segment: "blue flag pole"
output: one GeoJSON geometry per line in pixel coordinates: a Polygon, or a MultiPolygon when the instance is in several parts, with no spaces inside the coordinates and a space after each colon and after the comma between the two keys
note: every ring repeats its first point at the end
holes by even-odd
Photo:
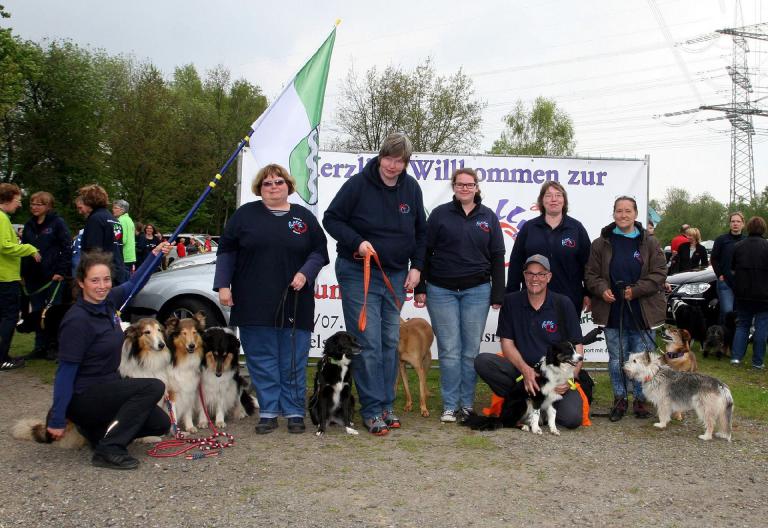
{"type": "MultiPolygon", "coordinates": [[[[172,244],[187,225],[191,219],[223,177],[222,175],[226,172],[242,150],[249,142],[250,138],[254,131],[252,128],[245,137],[240,142],[235,150],[210,182],[167,241],[172,244]]],[[[145,269],[140,276],[135,278],[134,284],[133,288],[120,308],[117,312],[118,317],[125,308],[130,302],[135,294],[142,288],[152,272],[157,266],[162,257],[162,253],[157,255],[151,254],[152,264],[145,269]]]]}

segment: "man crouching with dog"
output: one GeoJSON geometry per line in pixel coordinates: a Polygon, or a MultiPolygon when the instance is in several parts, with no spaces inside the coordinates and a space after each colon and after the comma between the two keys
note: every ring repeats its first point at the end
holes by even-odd
{"type": "MultiPolygon", "coordinates": [[[[579,318],[568,297],[548,291],[547,287],[552,277],[549,260],[544,255],[536,254],[525,260],[523,275],[526,289],[506,295],[499,317],[497,334],[501,339],[502,356],[488,353],[479,354],[475,360],[475,368],[480,378],[485,381],[496,395],[505,398],[505,408],[512,402],[523,402],[540,391],[535,365],[546,356],[550,346],[565,341],[573,342],[577,353],[583,357],[582,335],[579,318]]],[[[583,421],[582,400],[579,390],[572,390],[568,382],[556,387],[555,391],[563,397],[555,403],[557,424],[570,429],[577,428],[583,421]]],[[[578,377],[583,362],[575,364],[574,378],[578,377]]],[[[521,411],[526,410],[523,403],[521,411]]]]}

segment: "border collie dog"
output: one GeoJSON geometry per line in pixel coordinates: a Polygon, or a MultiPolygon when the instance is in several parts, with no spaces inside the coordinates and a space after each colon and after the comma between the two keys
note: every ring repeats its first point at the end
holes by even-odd
{"type": "Polygon", "coordinates": [[[350,367],[353,356],[360,353],[361,348],[352,335],[346,332],[338,332],[326,340],[322,357],[318,364],[314,380],[314,391],[309,400],[309,411],[312,422],[317,426],[316,436],[322,436],[325,432],[328,424],[332,422],[344,426],[347,434],[358,435],[351,421],[355,402],[352,393],[352,383],[350,367]]]}
{"type": "Polygon", "coordinates": [[[235,419],[240,419],[255,414],[257,407],[257,402],[247,391],[248,384],[241,376],[239,372],[239,365],[240,341],[230,329],[219,327],[214,327],[206,330],[203,335],[204,352],[203,367],[201,379],[202,389],[207,410],[214,419],[215,426],[219,428],[226,427],[225,417],[229,415],[235,419]]]}
{"type": "Polygon", "coordinates": [[[527,410],[522,422],[528,422],[522,427],[525,431],[529,430],[536,434],[543,434],[539,423],[542,410],[546,413],[548,428],[553,435],[560,435],[555,423],[557,413],[553,405],[563,397],[555,391],[556,387],[565,383],[574,377],[576,365],[585,358],[577,352],[573,344],[567,341],[551,345],[545,357],[544,356],[536,369],[539,374],[537,380],[540,390],[533,396],[527,399],[527,410]]]}

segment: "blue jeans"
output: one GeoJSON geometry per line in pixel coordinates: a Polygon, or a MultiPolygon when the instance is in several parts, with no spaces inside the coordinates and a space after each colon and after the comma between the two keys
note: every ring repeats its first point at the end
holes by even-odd
{"type": "Polygon", "coordinates": [[[732,359],[741,361],[744,357],[746,353],[748,339],[753,319],[755,328],[753,339],[753,349],[752,366],[763,366],[766,346],[766,339],[768,336],[768,311],[758,311],[738,309],[736,312],[737,317],[732,354],[732,359]]]}
{"type": "Polygon", "coordinates": [[[7,361],[9,357],[9,352],[11,343],[18,320],[19,309],[20,283],[12,280],[11,282],[0,282],[0,363],[7,361]]]}
{"type": "Polygon", "coordinates": [[[473,406],[477,376],[474,366],[474,359],[478,354],[481,340],[490,306],[490,282],[462,291],[455,291],[427,284],[427,306],[433,329],[437,340],[441,382],[441,390],[444,411],[473,406]]]}
{"type": "MultiPolygon", "coordinates": [[[[399,361],[397,347],[399,342],[400,324],[400,312],[393,299],[392,295],[383,282],[380,270],[372,265],[367,304],[367,324],[364,333],[358,330],[358,318],[363,305],[363,268],[361,264],[337,257],[335,265],[336,276],[341,288],[343,310],[346,330],[354,336],[362,348],[362,352],[354,357],[352,363],[352,371],[360,402],[362,418],[367,420],[375,416],[381,416],[382,412],[393,410],[395,395],[395,385],[399,361]]],[[[388,277],[401,303],[405,299],[404,283],[408,272],[404,271],[388,272],[388,277]]]]}
{"type": "Polygon", "coordinates": [[[732,290],[725,281],[719,279],[716,281],[717,293],[719,301],[720,317],[720,324],[724,324],[726,314],[734,310],[734,294],[732,290]]]}
{"type": "MultiPolygon", "coordinates": [[[[63,289],[67,287],[63,281],[61,282],[52,281],[49,287],[42,291],[34,295],[29,295],[29,301],[32,311],[42,311],[49,300],[51,295],[53,295],[52,305],[56,305],[61,304],[63,289]],[[58,290],[56,289],[58,285],[58,290]]],[[[34,350],[38,350],[45,349],[48,345],[44,332],[38,331],[35,335],[34,350]]],[[[31,291],[35,291],[36,288],[31,291]]]]}
{"type": "Polygon", "coordinates": [[[623,329],[620,340],[619,328],[611,328],[605,327],[604,332],[609,358],[609,372],[614,398],[627,398],[627,387],[625,383],[632,383],[634,399],[639,402],[645,400],[642,390],[642,383],[628,380],[622,369],[623,365],[632,353],[655,350],[655,330],[631,330],[623,329]]]}
{"type": "Polygon", "coordinates": [[[281,415],[287,417],[303,417],[305,413],[306,383],[306,368],[310,344],[310,331],[295,329],[295,337],[291,337],[292,329],[256,326],[239,326],[241,343],[246,357],[246,363],[260,406],[259,416],[263,418],[273,418],[281,415]]]}

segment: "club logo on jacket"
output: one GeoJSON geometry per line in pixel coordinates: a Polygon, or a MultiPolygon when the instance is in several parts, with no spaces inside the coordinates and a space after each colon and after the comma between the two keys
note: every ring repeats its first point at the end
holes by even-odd
{"type": "Polygon", "coordinates": [[[300,218],[295,217],[289,221],[288,224],[289,229],[295,234],[300,235],[306,232],[308,228],[307,224],[300,218]]]}
{"type": "Polygon", "coordinates": [[[549,321],[543,321],[541,326],[543,330],[544,330],[548,333],[553,333],[557,332],[557,326],[556,322],[547,320],[549,321]]]}
{"type": "Polygon", "coordinates": [[[640,253],[637,249],[633,254],[633,258],[639,262],[642,263],[642,258],[640,253]]]}
{"type": "Polygon", "coordinates": [[[479,220],[476,222],[476,226],[480,228],[483,231],[487,233],[491,231],[490,230],[489,222],[484,220],[479,220]]]}
{"type": "Polygon", "coordinates": [[[561,245],[564,247],[570,248],[574,248],[576,247],[576,243],[572,238],[568,237],[561,239],[561,245]]]}
{"type": "Polygon", "coordinates": [[[41,231],[41,235],[49,235],[53,233],[53,229],[51,227],[47,227],[41,231]]]}
{"type": "Polygon", "coordinates": [[[410,206],[406,203],[401,203],[399,206],[399,212],[402,214],[408,214],[410,211],[410,206]]]}

